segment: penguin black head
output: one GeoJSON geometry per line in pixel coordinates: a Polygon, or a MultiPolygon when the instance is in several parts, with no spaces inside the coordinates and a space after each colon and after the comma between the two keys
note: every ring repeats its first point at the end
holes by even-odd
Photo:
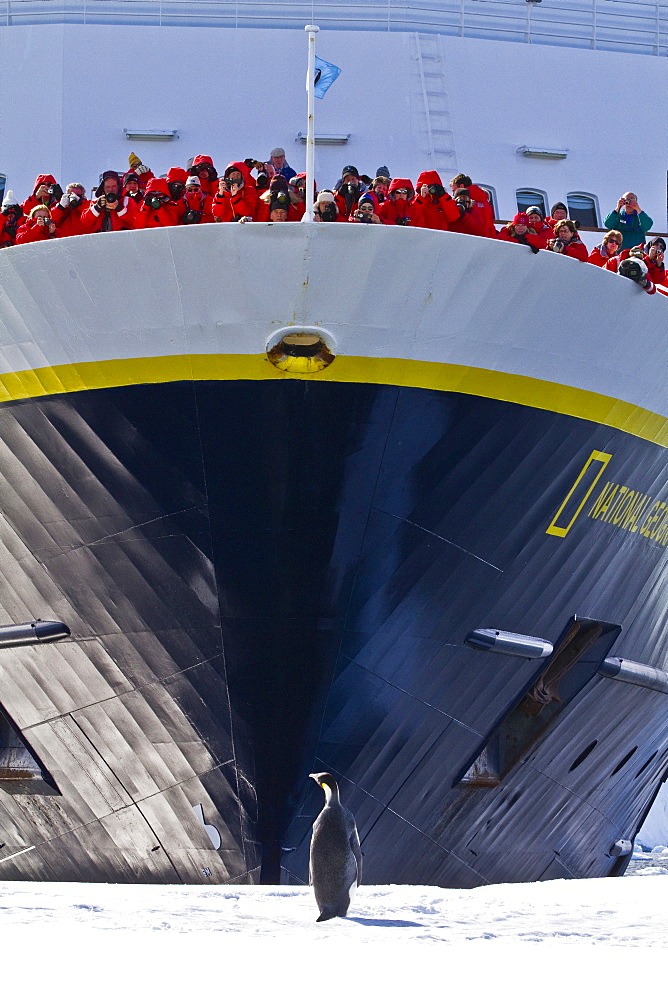
{"type": "Polygon", "coordinates": [[[338,785],[335,778],[329,772],[319,772],[308,775],[322,787],[325,793],[326,804],[333,798],[338,801],[339,794],[338,785]]]}

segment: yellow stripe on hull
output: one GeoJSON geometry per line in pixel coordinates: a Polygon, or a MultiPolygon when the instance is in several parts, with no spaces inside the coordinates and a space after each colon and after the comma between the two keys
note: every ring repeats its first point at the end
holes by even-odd
{"type": "Polygon", "coordinates": [[[668,446],[668,419],[644,408],[590,391],[524,376],[458,365],[405,359],[340,356],[327,369],[314,374],[302,375],[281,371],[268,361],[266,355],[206,354],[123,359],[51,366],[0,375],[0,402],[95,389],[134,385],[183,381],[267,380],[291,378],[350,383],[363,383],[404,386],[460,393],[501,400],[584,419],[620,430],[664,447],[668,446]]]}

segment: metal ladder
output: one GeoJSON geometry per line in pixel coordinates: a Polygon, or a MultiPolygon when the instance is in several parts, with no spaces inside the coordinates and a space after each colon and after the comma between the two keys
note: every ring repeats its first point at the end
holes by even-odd
{"type": "MultiPolygon", "coordinates": [[[[440,39],[438,35],[414,33],[415,55],[422,93],[425,121],[426,149],[430,168],[440,172],[457,171],[455,147],[440,39]]],[[[442,177],[446,186],[448,178],[442,177]]]]}

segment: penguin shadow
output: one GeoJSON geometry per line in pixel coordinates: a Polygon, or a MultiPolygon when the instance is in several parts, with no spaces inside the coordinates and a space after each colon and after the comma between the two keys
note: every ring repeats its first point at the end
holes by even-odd
{"type": "Polygon", "coordinates": [[[422,927],[426,925],[418,922],[398,919],[371,918],[357,917],[353,917],[345,916],[344,920],[366,926],[403,928],[410,927],[422,927]]]}

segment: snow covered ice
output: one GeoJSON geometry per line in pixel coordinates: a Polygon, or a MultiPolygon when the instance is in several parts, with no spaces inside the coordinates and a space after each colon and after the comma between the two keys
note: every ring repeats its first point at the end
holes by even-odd
{"type": "Polygon", "coordinates": [[[355,986],[351,997],[429,998],[457,992],[459,998],[517,997],[520,983],[540,985],[540,997],[586,996],[590,998],[629,995],[643,982],[645,989],[664,982],[668,925],[668,879],[629,877],[487,886],[468,891],[419,886],[360,886],[346,918],[316,924],[317,908],[310,888],[281,886],[136,886],[101,884],[0,882],[0,921],[7,981],[25,984],[26,969],[30,969],[30,997],[74,995],[93,983],[95,998],[178,998],[206,993],[207,997],[229,997],[231,988],[253,998],[270,991],[280,997],[340,997],[341,977],[355,986]]]}

